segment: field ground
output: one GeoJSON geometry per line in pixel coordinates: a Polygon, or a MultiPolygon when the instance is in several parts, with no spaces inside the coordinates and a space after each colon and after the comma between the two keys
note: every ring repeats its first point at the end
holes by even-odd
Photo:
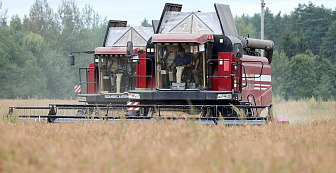
{"type": "Polygon", "coordinates": [[[296,101],[286,101],[280,98],[276,97],[273,99],[274,107],[274,116],[285,116],[289,118],[291,124],[305,124],[316,121],[320,121],[331,120],[336,121],[336,101],[332,101],[324,102],[313,98],[311,99],[296,101]]]}
{"type": "MultiPolygon", "coordinates": [[[[321,102],[314,99],[298,101],[284,101],[275,97],[274,112],[275,116],[286,115],[292,121],[290,125],[241,126],[226,127],[221,125],[215,126],[198,125],[194,123],[180,121],[176,122],[165,121],[144,123],[127,122],[109,123],[104,122],[86,123],[62,123],[50,124],[42,122],[28,123],[10,123],[4,120],[0,122],[0,172],[336,172],[336,102],[321,102]]],[[[46,106],[50,103],[77,103],[77,101],[49,100],[0,100],[0,115],[5,115],[8,111],[8,106],[46,106]]]]}

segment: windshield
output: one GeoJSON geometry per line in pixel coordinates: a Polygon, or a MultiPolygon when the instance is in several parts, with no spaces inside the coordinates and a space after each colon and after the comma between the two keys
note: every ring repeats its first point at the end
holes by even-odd
{"type": "Polygon", "coordinates": [[[204,45],[183,45],[179,44],[173,45],[161,45],[156,46],[157,53],[156,51],[156,86],[160,89],[173,89],[171,90],[180,89],[195,89],[203,87],[203,80],[204,72],[203,74],[204,60],[204,45]]]}
{"type": "Polygon", "coordinates": [[[127,63],[127,59],[126,56],[115,57],[105,56],[100,56],[99,59],[99,75],[100,89],[101,93],[123,93],[128,91],[129,89],[129,73],[131,69],[129,63],[127,63]]]}

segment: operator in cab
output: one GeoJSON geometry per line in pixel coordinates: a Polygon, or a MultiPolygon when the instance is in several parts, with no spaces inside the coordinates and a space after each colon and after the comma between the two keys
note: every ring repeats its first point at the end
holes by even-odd
{"type": "Polygon", "coordinates": [[[179,54],[174,57],[173,62],[171,62],[170,66],[174,66],[172,65],[176,64],[176,66],[182,66],[184,67],[183,74],[186,78],[187,82],[189,82],[191,78],[192,74],[192,72],[194,64],[193,58],[185,54],[185,50],[184,48],[180,48],[179,50],[179,54]]]}

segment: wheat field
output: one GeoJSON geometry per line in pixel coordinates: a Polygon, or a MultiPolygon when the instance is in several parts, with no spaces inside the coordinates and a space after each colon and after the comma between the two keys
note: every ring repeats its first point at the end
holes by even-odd
{"type": "MultiPolygon", "coordinates": [[[[210,126],[181,121],[174,122],[166,121],[144,122],[140,123],[132,122],[108,122],[70,123],[20,122],[12,123],[4,120],[0,121],[0,172],[334,172],[336,172],[336,101],[324,102],[312,99],[297,101],[285,101],[279,98],[274,98],[274,112],[275,116],[285,115],[289,117],[291,123],[287,125],[272,124],[263,126],[224,126],[220,125],[210,126]]],[[[50,100],[0,100],[0,115],[5,115],[8,111],[8,106],[46,106],[50,103],[78,103],[74,101],[50,100]]]]}

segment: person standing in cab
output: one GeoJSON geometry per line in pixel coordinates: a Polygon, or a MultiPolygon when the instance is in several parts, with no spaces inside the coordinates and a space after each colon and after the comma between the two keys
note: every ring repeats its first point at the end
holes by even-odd
{"type": "Polygon", "coordinates": [[[196,56],[194,60],[195,64],[193,69],[192,71],[194,79],[198,89],[201,89],[203,84],[202,85],[203,77],[202,73],[203,69],[202,70],[203,62],[203,56],[201,52],[199,52],[197,56],[196,56]]]}
{"type": "Polygon", "coordinates": [[[189,82],[191,78],[192,74],[192,72],[194,64],[193,58],[185,54],[185,50],[184,48],[180,48],[179,50],[179,54],[174,57],[173,62],[171,62],[170,66],[174,66],[172,65],[176,64],[176,66],[183,66],[184,68],[182,75],[184,75],[186,78],[187,82],[189,82]]]}

